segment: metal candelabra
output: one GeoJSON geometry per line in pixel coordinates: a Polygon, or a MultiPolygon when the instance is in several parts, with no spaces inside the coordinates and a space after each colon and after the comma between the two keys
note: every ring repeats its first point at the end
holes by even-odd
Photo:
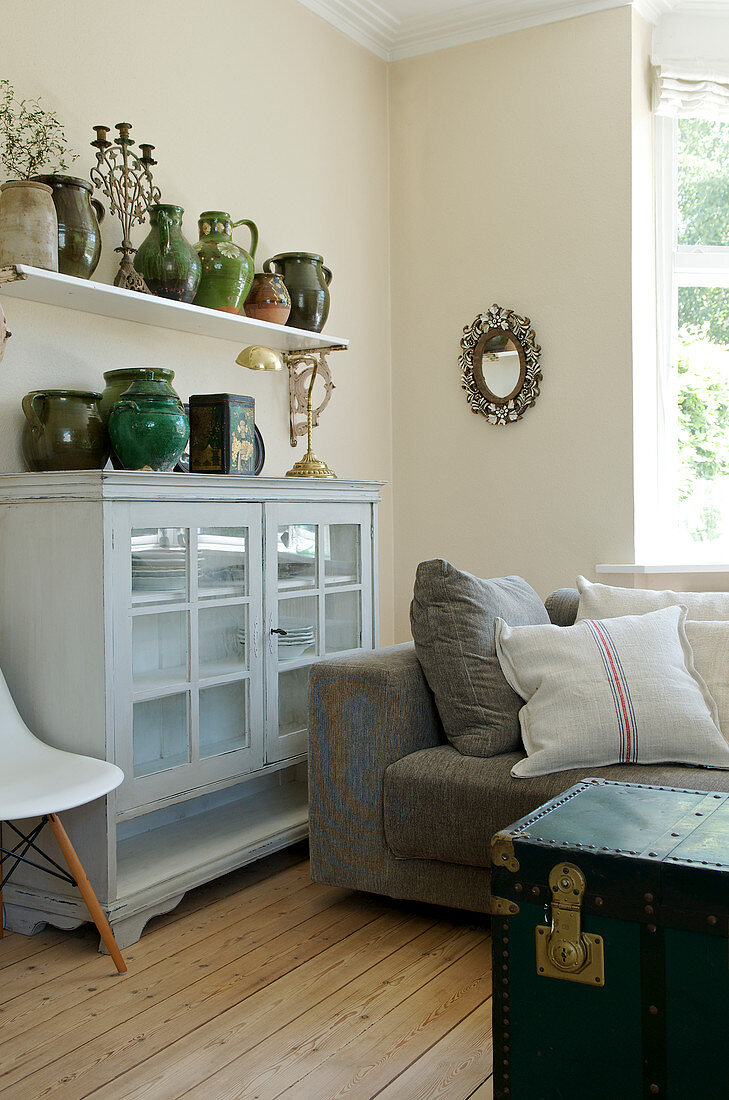
{"type": "Polygon", "coordinates": [[[114,280],[116,286],[145,293],[151,293],[140,274],[134,269],[132,258],[135,252],[130,239],[131,228],[136,224],[143,224],[151,205],[160,201],[160,189],[154,185],[150,169],[157,163],[152,157],[153,145],[140,143],[141,156],[131,150],[134,143],[129,134],[131,123],[118,123],[115,128],[120,132],[113,142],[106,139],[110,128],[103,126],[94,126],[97,136],[90,144],[96,148],[97,164],[90,171],[91,181],[109,198],[109,212],[119,217],[122,229],[122,245],[114,250],[122,254],[119,270],[114,280]]]}

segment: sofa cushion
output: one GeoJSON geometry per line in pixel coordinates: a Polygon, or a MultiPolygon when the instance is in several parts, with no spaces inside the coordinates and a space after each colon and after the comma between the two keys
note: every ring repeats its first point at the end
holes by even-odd
{"type": "Polygon", "coordinates": [[[417,655],[433,694],[446,735],[458,751],[471,756],[489,757],[521,747],[518,716],[522,701],[508,684],[500,668],[494,645],[494,624],[499,617],[514,626],[549,623],[547,611],[539,596],[523,579],[516,577],[483,580],[459,570],[442,558],[420,563],[417,569],[411,612],[411,624],[417,655]]]}
{"type": "Polygon", "coordinates": [[[384,773],[384,826],[387,843],[394,855],[404,858],[429,859],[469,866],[488,867],[490,863],[490,840],[494,834],[585,778],[594,777],[611,780],[699,790],[724,792],[729,790],[729,776],[726,772],[676,765],[615,765],[571,770],[515,781],[510,771],[525,755],[519,751],[488,758],[465,757],[448,744],[412,753],[391,764],[384,773]]]}
{"type": "Polygon", "coordinates": [[[576,620],[595,619],[644,614],[662,608],[679,605],[687,608],[687,621],[716,620],[729,621],[729,592],[677,592],[670,590],[631,589],[592,583],[580,576],[576,581],[580,597],[576,620]]]}
{"type": "Polygon", "coordinates": [[[512,628],[499,619],[496,625],[496,649],[507,681],[527,701],[519,715],[523,742],[529,758],[515,765],[512,774],[521,778],[583,766],[599,766],[622,762],[647,764],[669,762],[729,768],[729,746],[721,733],[716,703],[694,665],[692,650],[686,635],[684,607],[671,606],[641,615],[629,615],[603,620],[581,620],[571,627],[537,626],[512,628]]]}
{"type": "Polygon", "coordinates": [[[692,649],[695,669],[705,682],[717,705],[719,726],[726,740],[729,741],[729,621],[686,621],[686,635],[692,649]]]}

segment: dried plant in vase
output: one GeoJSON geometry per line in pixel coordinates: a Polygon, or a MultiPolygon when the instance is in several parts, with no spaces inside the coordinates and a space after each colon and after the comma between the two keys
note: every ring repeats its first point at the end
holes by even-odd
{"type": "Polygon", "coordinates": [[[9,179],[0,186],[0,266],[21,263],[58,271],[58,226],[51,188],[47,185],[30,179],[43,168],[56,172],[67,168],[67,157],[72,161],[78,156],[71,152],[61,123],[54,112],[41,106],[39,100],[17,99],[13,86],[4,78],[0,83],[0,161],[9,179]]]}
{"type": "Polygon", "coordinates": [[[55,113],[42,107],[38,99],[32,101],[16,99],[14,87],[4,78],[0,83],[0,160],[9,179],[28,180],[44,168],[50,171],[62,171],[68,169],[67,156],[72,163],[78,155],[70,151],[63,127],[55,113]]]}

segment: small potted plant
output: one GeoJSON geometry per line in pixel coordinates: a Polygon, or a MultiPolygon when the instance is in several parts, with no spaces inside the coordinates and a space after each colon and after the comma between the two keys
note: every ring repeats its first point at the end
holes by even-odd
{"type": "Polygon", "coordinates": [[[67,167],[65,158],[76,159],[76,154],[69,154],[67,141],[61,123],[53,112],[41,107],[39,101],[18,100],[9,81],[0,79],[0,162],[10,179],[0,186],[0,266],[18,263],[58,271],[58,224],[51,186],[30,179],[45,166],[55,171],[67,167]]]}

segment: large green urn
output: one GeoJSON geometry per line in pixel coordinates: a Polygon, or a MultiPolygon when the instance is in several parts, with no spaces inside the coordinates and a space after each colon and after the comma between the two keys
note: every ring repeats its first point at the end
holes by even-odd
{"type": "Polygon", "coordinates": [[[151,294],[174,300],[189,303],[194,299],[201,276],[201,262],[197,252],[182,234],[182,218],[184,211],[182,207],[169,204],[155,204],[150,207],[150,232],[138,249],[134,259],[134,268],[142,275],[151,294]]]}
{"type": "Polygon", "coordinates": [[[108,425],[112,446],[124,469],[161,472],[172,470],[185,450],[189,437],[189,421],[181,402],[164,381],[156,380],[150,370],[148,379],[139,378],[126,390],[111,412],[108,425]]]}
{"type": "Polygon", "coordinates": [[[252,283],[254,274],[254,259],[258,241],[258,230],[255,222],[245,219],[233,222],[229,213],[221,211],[204,211],[198,221],[200,238],[196,246],[202,265],[202,273],[193,304],[236,314],[241,312],[252,283]],[[232,229],[243,224],[249,228],[251,236],[250,253],[246,251],[232,240],[232,229]]]}

